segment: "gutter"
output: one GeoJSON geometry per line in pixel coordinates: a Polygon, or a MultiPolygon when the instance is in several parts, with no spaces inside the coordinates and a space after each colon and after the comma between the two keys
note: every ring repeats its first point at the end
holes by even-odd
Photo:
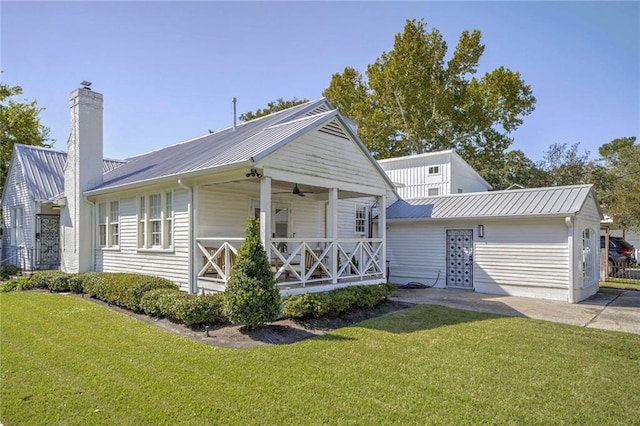
{"type": "Polygon", "coordinates": [[[189,232],[188,238],[189,242],[188,247],[188,276],[189,292],[193,294],[197,293],[197,282],[194,281],[193,266],[193,257],[195,241],[194,235],[194,208],[193,204],[194,200],[194,193],[193,188],[184,184],[182,179],[178,179],[177,183],[181,188],[186,189],[189,193],[189,232]]]}

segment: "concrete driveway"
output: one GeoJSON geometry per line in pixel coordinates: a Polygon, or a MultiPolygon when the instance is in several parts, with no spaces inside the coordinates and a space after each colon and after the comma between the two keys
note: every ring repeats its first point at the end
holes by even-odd
{"type": "Polygon", "coordinates": [[[419,304],[436,304],[458,309],[537,319],[586,327],[640,334],[640,291],[626,290],[619,295],[597,294],[586,300],[577,304],[521,297],[484,294],[470,291],[428,288],[426,289],[398,289],[390,296],[390,300],[419,304]]]}

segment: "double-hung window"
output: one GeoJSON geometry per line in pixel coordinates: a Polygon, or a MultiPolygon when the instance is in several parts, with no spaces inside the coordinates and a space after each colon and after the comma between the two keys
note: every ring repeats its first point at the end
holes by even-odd
{"type": "Polygon", "coordinates": [[[173,197],[170,191],[165,193],[154,193],[142,196],[139,199],[138,230],[138,247],[144,249],[166,249],[172,247],[173,243],[173,197]]]}
{"type": "Polygon", "coordinates": [[[361,235],[367,235],[367,212],[368,210],[366,205],[362,204],[357,204],[355,212],[355,233],[361,235]]]}
{"type": "Polygon", "coordinates": [[[120,210],[119,201],[111,201],[109,202],[102,202],[98,204],[98,242],[101,247],[112,248],[117,248],[120,243],[120,229],[119,225],[120,219],[120,210]]]}
{"type": "Polygon", "coordinates": [[[18,206],[11,209],[11,244],[15,246],[24,245],[24,235],[23,224],[24,218],[23,211],[22,207],[18,206]]]}

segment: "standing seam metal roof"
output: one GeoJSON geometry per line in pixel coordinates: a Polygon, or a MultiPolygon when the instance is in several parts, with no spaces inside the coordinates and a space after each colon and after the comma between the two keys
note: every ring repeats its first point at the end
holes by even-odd
{"type": "Polygon", "coordinates": [[[571,186],[499,191],[476,193],[459,194],[410,200],[398,200],[387,209],[386,215],[387,219],[445,219],[491,217],[561,215],[574,214],[580,211],[586,200],[593,190],[593,185],[577,185],[571,186]]]}
{"type": "Polygon", "coordinates": [[[105,174],[104,183],[92,190],[104,189],[137,183],[138,182],[187,173],[248,160],[276,145],[302,129],[337,113],[324,98],[268,115],[239,125],[235,129],[230,128],[192,140],[127,159],[127,163],[105,174]],[[328,111],[306,116],[305,115],[324,105],[328,111]]]}
{"type": "MultiPolygon", "coordinates": [[[[51,149],[19,144],[15,144],[14,149],[14,161],[18,161],[19,165],[22,169],[27,188],[32,198],[38,201],[48,201],[60,195],[64,192],[64,169],[68,153],[51,149]]],[[[111,171],[124,163],[119,160],[105,159],[103,162],[103,172],[111,171]]]]}

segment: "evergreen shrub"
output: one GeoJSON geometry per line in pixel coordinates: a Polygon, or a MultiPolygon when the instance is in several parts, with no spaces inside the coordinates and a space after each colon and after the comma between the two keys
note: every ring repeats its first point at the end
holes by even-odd
{"type": "Polygon", "coordinates": [[[247,328],[251,329],[259,327],[278,318],[280,311],[280,295],[276,286],[276,282],[258,232],[259,221],[254,218],[248,218],[245,230],[246,238],[238,249],[237,257],[224,293],[225,307],[225,313],[230,322],[242,324],[247,328]]]}

